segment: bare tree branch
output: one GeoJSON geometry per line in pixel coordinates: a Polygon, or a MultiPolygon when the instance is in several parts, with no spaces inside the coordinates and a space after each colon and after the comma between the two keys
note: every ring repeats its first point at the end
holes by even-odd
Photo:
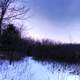
{"type": "MultiPolygon", "coordinates": [[[[17,0],[0,0],[0,36],[1,36],[1,30],[2,30],[2,23],[5,23],[5,21],[13,19],[12,20],[20,19],[19,20],[22,19],[22,20],[25,18],[23,16],[25,16],[26,13],[28,13],[29,10],[31,9],[26,7],[26,6],[24,6],[24,4],[21,4],[21,5],[17,6],[18,4],[16,4],[16,2],[17,0]],[[14,6],[14,3],[16,6],[14,6]]],[[[20,1],[20,0],[19,1],[20,1]]],[[[19,2],[18,2],[19,3],[19,2]]]]}
{"type": "Polygon", "coordinates": [[[30,10],[30,8],[27,8],[25,11],[22,11],[24,8],[21,8],[22,10],[19,9],[19,10],[14,10],[15,12],[14,13],[16,13],[16,14],[10,15],[4,18],[5,19],[15,18],[16,19],[16,17],[19,17],[19,16],[23,15],[26,13],[30,10]],[[20,12],[20,13],[17,13],[16,11],[20,12]],[[21,12],[20,11],[21,11],[21,12]]]}

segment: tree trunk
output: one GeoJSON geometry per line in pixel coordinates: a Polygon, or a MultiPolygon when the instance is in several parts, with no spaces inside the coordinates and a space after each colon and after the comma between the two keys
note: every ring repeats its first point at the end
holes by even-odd
{"type": "Polygon", "coordinates": [[[6,10],[2,10],[0,21],[0,45],[1,47],[1,42],[2,30],[2,26],[3,18],[5,14],[6,10]]]}
{"type": "Polygon", "coordinates": [[[1,35],[1,22],[0,24],[0,37],[1,35]]]}
{"type": "Polygon", "coordinates": [[[1,31],[2,19],[0,19],[0,47],[1,45],[1,31]]]}

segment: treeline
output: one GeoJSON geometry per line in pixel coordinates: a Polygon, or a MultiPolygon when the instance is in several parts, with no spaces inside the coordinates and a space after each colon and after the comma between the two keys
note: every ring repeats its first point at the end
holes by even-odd
{"type": "Polygon", "coordinates": [[[56,61],[69,62],[67,63],[71,62],[69,63],[79,62],[80,60],[80,44],[49,44],[51,43],[47,44],[46,45],[46,40],[44,45],[43,41],[40,45],[35,44],[37,45],[35,48],[35,50],[33,54],[34,58],[34,59],[38,60],[42,60],[45,61],[43,60],[47,61],[45,60],[50,61],[54,61],[55,60],[56,61]]]}
{"type": "Polygon", "coordinates": [[[17,61],[15,60],[20,60],[27,56],[28,56],[27,53],[27,51],[30,52],[29,50],[33,43],[31,39],[27,38],[28,39],[21,38],[21,33],[18,28],[17,30],[17,26],[16,28],[13,24],[8,24],[10,25],[7,25],[5,29],[3,29],[0,41],[1,41],[0,44],[0,59],[7,59],[11,61],[15,61],[13,60],[17,61]]]}
{"type": "Polygon", "coordinates": [[[0,52],[0,58],[3,59],[9,59],[11,64],[11,61],[16,60],[20,60],[24,58],[24,57],[31,56],[34,58],[32,59],[43,61],[45,60],[50,61],[56,60],[57,61],[72,62],[79,62],[80,60],[80,44],[67,44],[55,43],[49,40],[36,41],[30,38],[21,38],[21,32],[12,24],[7,25],[7,28],[4,29],[1,37],[0,52]]]}

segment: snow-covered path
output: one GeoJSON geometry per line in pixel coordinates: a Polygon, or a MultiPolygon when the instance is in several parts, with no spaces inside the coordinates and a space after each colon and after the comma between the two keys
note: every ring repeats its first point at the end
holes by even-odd
{"type": "Polygon", "coordinates": [[[64,71],[57,71],[57,69],[54,69],[53,73],[50,69],[48,69],[50,65],[41,65],[43,64],[36,62],[38,61],[35,61],[30,58],[25,58],[24,60],[17,62],[12,63],[12,66],[11,64],[10,66],[8,61],[2,62],[4,61],[0,61],[0,80],[80,80],[79,77],[80,76],[69,74],[69,72],[68,71],[64,72],[66,71],[62,72],[64,71]]]}

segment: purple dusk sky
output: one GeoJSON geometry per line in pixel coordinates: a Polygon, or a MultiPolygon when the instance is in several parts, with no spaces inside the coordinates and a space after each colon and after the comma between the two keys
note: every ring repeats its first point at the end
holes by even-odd
{"type": "Polygon", "coordinates": [[[80,42],[80,36],[79,38],[80,34],[80,0],[29,0],[28,2],[31,8],[31,14],[33,15],[26,23],[26,25],[30,28],[29,33],[30,36],[36,39],[47,39],[47,38],[55,41],[68,42],[80,42]]]}

